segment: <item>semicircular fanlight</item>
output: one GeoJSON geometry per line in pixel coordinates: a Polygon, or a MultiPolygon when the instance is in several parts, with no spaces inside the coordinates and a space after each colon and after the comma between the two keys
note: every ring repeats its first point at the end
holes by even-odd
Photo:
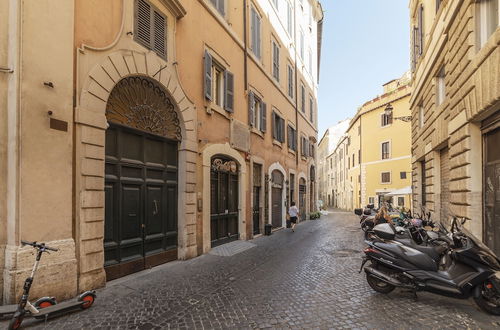
{"type": "Polygon", "coordinates": [[[111,122],[121,124],[157,135],[176,140],[181,140],[181,130],[178,117],[172,102],[163,89],[155,82],[149,78],[137,76],[131,76],[123,79],[118,82],[112,90],[107,102],[106,113],[107,120],[111,122]]]}

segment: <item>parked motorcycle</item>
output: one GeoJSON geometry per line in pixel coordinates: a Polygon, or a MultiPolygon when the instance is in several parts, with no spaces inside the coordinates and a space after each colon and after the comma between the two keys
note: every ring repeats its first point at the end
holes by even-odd
{"type": "Polygon", "coordinates": [[[450,231],[447,235],[439,234],[437,238],[430,239],[430,243],[439,242],[438,246],[418,246],[419,248],[396,241],[396,230],[394,226],[388,223],[375,226],[373,231],[376,235],[372,241],[365,241],[368,246],[364,251],[365,255],[360,271],[365,270],[367,281],[371,288],[378,292],[387,294],[391,292],[397,287],[408,289],[415,294],[419,291],[426,291],[446,296],[464,299],[473,297],[476,303],[482,310],[495,315],[500,315],[500,259],[487,247],[462,226],[465,220],[460,222],[454,217],[450,231]],[[449,256],[449,262],[445,264],[443,268],[439,266],[444,254],[449,256]],[[369,266],[364,265],[370,260],[369,266]]]}

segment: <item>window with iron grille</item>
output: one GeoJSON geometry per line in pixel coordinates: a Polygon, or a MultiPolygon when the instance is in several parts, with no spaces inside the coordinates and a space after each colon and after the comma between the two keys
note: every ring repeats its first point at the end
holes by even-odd
{"type": "Polygon", "coordinates": [[[148,49],[153,50],[156,54],[165,59],[167,58],[167,18],[155,7],[146,0],[136,0],[135,5],[134,40],[148,49]]]}
{"type": "Polygon", "coordinates": [[[390,155],[390,143],[388,142],[383,142],[382,145],[382,159],[389,159],[390,155]]]}
{"type": "Polygon", "coordinates": [[[390,183],[391,181],[391,179],[390,172],[382,172],[381,175],[381,182],[384,183],[390,183]]]}

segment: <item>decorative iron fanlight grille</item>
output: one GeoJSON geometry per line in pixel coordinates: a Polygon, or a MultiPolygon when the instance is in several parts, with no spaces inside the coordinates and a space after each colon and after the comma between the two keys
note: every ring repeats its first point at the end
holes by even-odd
{"type": "Polygon", "coordinates": [[[124,125],[171,139],[178,140],[182,140],[181,130],[178,117],[172,102],[163,89],[155,82],[149,78],[136,76],[132,76],[120,80],[113,89],[110,95],[107,103],[106,114],[108,121],[124,125]]]}
{"type": "Polygon", "coordinates": [[[236,162],[232,160],[224,160],[220,158],[214,158],[212,162],[212,171],[217,172],[222,172],[237,173],[238,171],[238,167],[236,162]]]}

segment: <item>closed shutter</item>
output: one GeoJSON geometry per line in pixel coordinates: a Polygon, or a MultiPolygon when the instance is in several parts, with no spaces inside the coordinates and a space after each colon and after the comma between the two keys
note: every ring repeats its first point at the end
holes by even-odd
{"type": "Polygon", "coordinates": [[[449,220],[448,217],[450,213],[449,207],[450,203],[449,203],[451,196],[449,186],[450,177],[449,150],[450,149],[446,148],[440,151],[440,170],[441,180],[440,185],[441,183],[440,206],[441,204],[440,211],[440,219],[447,221],[449,220]]]}
{"type": "Polygon", "coordinates": [[[154,23],[153,28],[153,36],[154,40],[152,49],[160,56],[166,58],[167,54],[166,53],[166,32],[167,27],[166,22],[166,17],[162,14],[155,10],[153,12],[154,19],[153,22],[154,23]]]}
{"type": "Polygon", "coordinates": [[[256,14],[256,48],[257,52],[256,54],[260,59],[261,55],[261,51],[260,36],[261,24],[261,20],[257,13],[256,14]]]}
{"type": "Polygon", "coordinates": [[[266,103],[262,102],[261,105],[261,123],[260,128],[261,132],[266,132],[267,122],[267,107],[266,103]]]}
{"type": "Polygon", "coordinates": [[[279,119],[280,125],[280,139],[279,141],[283,143],[285,142],[285,124],[284,119],[280,117],[279,119]]]}
{"type": "Polygon", "coordinates": [[[230,72],[226,70],[225,73],[224,86],[225,84],[225,99],[224,97],[225,110],[229,112],[234,112],[234,75],[230,72]]]}
{"type": "Polygon", "coordinates": [[[294,135],[293,142],[293,150],[297,151],[297,145],[298,139],[297,132],[294,128],[293,133],[293,137],[294,135]]]}
{"type": "Polygon", "coordinates": [[[218,0],[218,3],[217,8],[220,14],[224,16],[225,14],[225,0],[218,0]]]}
{"type": "Polygon", "coordinates": [[[287,126],[287,131],[288,141],[287,146],[288,144],[288,148],[293,149],[293,137],[292,128],[291,126],[287,126]]]}
{"type": "Polygon", "coordinates": [[[135,40],[147,48],[151,48],[151,5],[143,0],[136,0],[135,25],[135,40]]]}
{"type": "Polygon", "coordinates": [[[205,50],[204,63],[204,90],[205,98],[209,100],[213,100],[212,89],[212,57],[207,50],[206,52],[205,50]]]}
{"type": "Polygon", "coordinates": [[[254,125],[254,107],[255,103],[254,98],[254,93],[251,91],[250,90],[248,97],[248,107],[249,125],[253,127],[254,125]]]}
{"type": "Polygon", "coordinates": [[[273,139],[277,140],[277,132],[276,119],[276,115],[273,111],[272,116],[272,133],[273,139]]]}

